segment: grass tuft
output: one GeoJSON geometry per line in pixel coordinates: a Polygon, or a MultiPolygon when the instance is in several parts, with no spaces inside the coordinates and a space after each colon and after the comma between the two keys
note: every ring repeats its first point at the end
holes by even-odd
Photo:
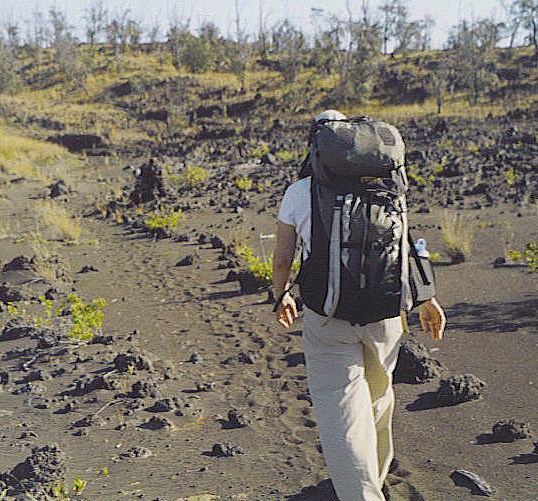
{"type": "Polygon", "coordinates": [[[82,227],[80,219],[71,214],[66,208],[51,200],[46,200],[40,205],[39,212],[44,224],[53,232],[56,238],[67,243],[78,244],[82,233],[82,227]]]}
{"type": "Polygon", "coordinates": [[[457,213],[447,213],[443,215],[441,222],[441,228],[447,252],[453,264],[464,262],[470,256],[472,244],[474,238],[476,225],[474,221],[457,213]]]}

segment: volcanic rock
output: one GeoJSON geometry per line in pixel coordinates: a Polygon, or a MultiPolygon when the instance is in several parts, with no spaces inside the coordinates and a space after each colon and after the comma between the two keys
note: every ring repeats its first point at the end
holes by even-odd
{"type": "Polygon", "coordinates": [[[0,341],[5,341],[23,338],[24,337],[30,337],[34,336],[38,330],[34,325],[29,325],[27,321],[17,317],[8,321],[0,334],[0,341]]]}
{"type": "Polygon", "coordinates": [[[198,254],[190,254],[192,255],[188,255],[183,258],[177,263],[176,262],[176,266],[180,267],[193,265],[196,262],[200,260],[200,258],[198,254]]]}
{"type": "Polygon", "coordinates": [[[49,190],[49,197],[51,198],[55,198],[60,196],[67,195],[71,192],[64,181],[60,179],[56,182],[52,184],[51,184],[47,187],[49,190]]]}
{"type": "Polygon", "coordinates": [[[216,457],[232,457],[239,454],[243,454],[243,451],[239,448],[229,443],[215,443],[212,448],[211,452],[208,453],[208,455],[216,457]]]}
{"type": "Polygon", "coordinates": [[[482,395],[482,390],[487,384],[472,374],[466,374],[464,375],[457,375],[440,381],[440,385],[436,395],[436,399],[440,405],[453,405],[464,402],[480,399],[482,395]]]}
{"type": "Polygon", "coordinates": [[[15,271],[23,271],[34,270],[33,260],[28,258],[22,255],[16,257],[8,263],[4,265],[2,272],[15,271]]]}
{"type": "Polygon", "coordinates": [[[130,396],[134,398],[141,398],[150,397],[154,398],[157,394],[157,388],[154,382],[146,381],[136,381],[132,386],[132,390],[130,396]]]}
{"type": "Polygon", "coordinates": [[[27,490],[31,492],[44,486],[49,486],[64,481],[67,470],[66,455],[59,449],[57,445],[46,445],[43,447],[36,447],[32,449],[32,454],[24,461],[15,466],[8,475],[3,475],[3,480],[17,491],[22,490],[27,490]]]}
{"type": "Polygon", "coordinates": [[[25,290],[19,286],[13,286],[8,284],[4,282],[0,287],[0,301],[5,303],[22,301],[31,298],[25,290]]]}
{"type": "Polygon", "coordinates": [[[151,360],[147,357],[143,355],[135,353],[131,351],[130,352],[119,354],[115,357],[114,362],[115,367],[118,372],[126,372],[134,370],[146,370],[150,371],[153,370],[153,364],[151,360]]]}
{"type": "Polygon", "coordinates": [[[122,453],[119,456],[120,459],[130,459],[134,458],[145,459],[153,456],[153,452],[145,447],[133,447],[122,453]]]}
{"type": "Polygon", "coordinates": [[[151,430],[155,430],[169,428],[173,428],[172,422],[166,418],[162,416],[153,416],[140,427],[145,428],[151,430]]]}
{"type": "Polygon", "coordinates": [[[429,356],[428,351],[425,346],[417,342],[413,338],[409,338],[402,343],[400,348],[398,360],[394,374],[394,383],[422,383],[440,376],[445,369],[439,361],[429,356]]]}
{"type": "Polygon", "coordinates": [[[226,421],[222,420],[221,423],[225,429],[234,429],[247,427],[249,424],[249,422],[242,413],[234,409],[233,409],[228,412],[228,420],[226,421]]]}
{"type": "Polygon", "coordinates": [[[48,141],[64,146],[71,152],[78,153],[84,151],[89,151],[106,148],[106,144],[100,136],[93,134],[63,134],[49,137],[48,141]]]}
{"type": "Polygon", "coordinates": [[[518,439],[530,438],[532,435],[528,423],[523,422],[519,422],[513,419],[506,421],[500,421],[494,424],[492,428],[492,434],[494,439],[499,442],[512,442],[518,439]]]}

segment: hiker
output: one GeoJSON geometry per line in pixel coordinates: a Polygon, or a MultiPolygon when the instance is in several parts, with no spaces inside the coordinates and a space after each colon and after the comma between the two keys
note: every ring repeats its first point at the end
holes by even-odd
{"type": "MultiPolygon", "coordinates": [[[[310,390],[323,452],[339,501],[385,501],[385,482],[393,458],[392,417],[394,406],[392,374],[397,361],[401,337],[406,325],[400,311],[409,309],[412,301],[423,295],[419,309],[422,328],[438,341],[442,338],[446,320],[444,312],[432,295],[431,269],[424,271],[417,252],[398,242],[407,242],[404,193],[407,188],[407,179],[404,172],[403,142],[394,128],[382,123],[379,127],[365,117],[364,131],[360,121],[348,121],[344,115],[334,110],[327,110],[315,118],[311,135],[310,165],[302,167],[302,178],[288,187],[282,200],[277,225],[277,240],[273,263],[273,278],[276,319],[281,326],[289,329],[297,315],[296,303],[288,290],[291,267],[299,238],[302,245],[302,263],[298,281],[304,306],[303,346],[310,390]],[[354,181],[331,172],[322,172],[315,159],[323,158],[323,128],[359,130],[357,138],[375,129],[398,159],[386,180],[375,177],[375,164],[369,174],[354,181]],[[376,234],[368,235],[360,219],[376,213],[377,220],[370,224],[384,223],[383,213],[395,219],[386,226],[392,231],[402,220],[403,230],[395,236],[399,252],[393,263],[385,269],[382,286],[368,286],[375,278],[368,270],[369,259],[364,246],[379,247],[384,241],[368,241],[376,234]],[[367,295],[358,298],[345,289],[351,282],[367,295]],[[397,257],[411,254],[418,260],[418,266],[397,257]],[[334,246],[343,243],[337,251],[337,268],[330,256],[334,246]],[[377,297],[380,288],[390,289],[385,296],[377,297]],[[347,210],[351,217],[347,224],[341,219],[347,210]],[[352,233],[357,230],[359,244],[354,243],[352,233]],[[385,202],[386,192],[393,198],[385,202]],[[335,240],[334,231],[342,234],[335,240]],[[391,207],[386,213],[384,203],[391,207]],[[406,287],[403,282],[414,283],[406,287]],[[395,278],[395,268],[400,276],[395,278]]],[[[343,159],[336,169],[345,168],[343,159]]],[[[341,141],[335,148],[346,148],[341,141]]]]}

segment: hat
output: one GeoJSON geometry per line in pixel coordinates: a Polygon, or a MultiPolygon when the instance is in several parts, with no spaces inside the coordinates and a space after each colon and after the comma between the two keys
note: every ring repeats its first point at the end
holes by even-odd
{"type": "Polygon", "coordinates": [[[345,115],[338,111],[333,109],[328,109],[317,115],[313,121],[318,122],[322,120],[344,120],[347,118],[345,115]]]}

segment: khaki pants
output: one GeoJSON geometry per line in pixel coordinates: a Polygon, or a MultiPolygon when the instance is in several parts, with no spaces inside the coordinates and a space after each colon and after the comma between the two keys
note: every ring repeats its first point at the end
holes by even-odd
{"type": "Polygon", "coordinates": [[[325,326],[326,318],[305,307],[303,338],[303,349],[305,355],[310,393],[313,401],[323,453],[335,489],[340,501],[385,501],[381,490],[393,456],[392,429],[392,417],[394,406],[394,395],[392,387],[392,372],[396,364],[402,331],[400,316],[364,326],[352,325],[346,321],[331,319],[325,326]]]}

